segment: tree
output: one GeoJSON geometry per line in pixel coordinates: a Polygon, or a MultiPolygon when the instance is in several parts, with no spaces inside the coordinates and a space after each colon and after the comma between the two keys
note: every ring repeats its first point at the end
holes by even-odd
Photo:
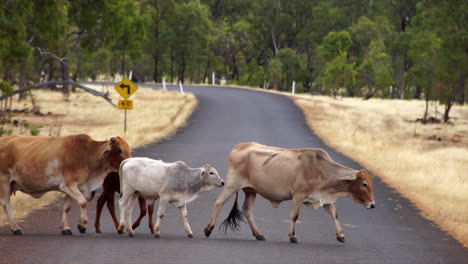
{"type": "Polygon", "coordinates": [[[356,81],[356,74],[355,65],[353,62],[349,62],[347,57],[347,52],[344,51],[335,57],[328,63],[326,65],[324,72],[322,73],[321,80],[324,85],[331,88],[333,97],[336,98],[338,90],[350,86],[354,85],[356,81]]]}
{"type": "Polygon", "coordinates": [[[287,88],[291,87],[293,80],[299,83],[303,80],[305,73],[304,74],[305,64],[302,58],[292,49],[286,48],[279,51],[276,57],[282,65],[283,81],[281,88],[287,88]]]}
{"type": "Polygon", "coordinates": [[[269,61],[267,69],[268,69],[267,73],[268,79],[268,81],[272,84],[273,90],[278,90],[278,88],[281,88],[281,84],[283,79],[282,67],[283,67],[282,63],[276,58],[274,58],[269,61]]]}
{"type": "Polygon", "coordinates": [[[370,44],[367,51],[361,64],[358,68],[359,76],[366,84],[368,89],[365,99],[371,98],[378,91],[380,91],[383,97],[389,96],[388,88],[393,84],[391,62],[390,56],[387,55],[383,42],[380,40],[373,40],[370,44]]]}
{"type": "Polygon", "coordinates": [[[434,88],[439,78],[434,73],[434,66],[437,62],[437,54],[440,50],[442,42],[434,33],[426,31],[420,31],[414,35],[410,43],[409,55],[416,65],[407,73],[411,83],[424,87],[423,88],[426,105],[423,120],[427,120],[428,116],[428,109],[429,101],[436,99],[434,88]]]}
{"type": "Polygon", "coordinates": [[[440,101],[445,105],[444,116],[444,122],[448,122],[450,109],[456,101],[464,102],[465,98],[464,92],[466,89],[466,80],[468,73],[468,48],[466,25],[467,27],[466,4],[462,1],[455,0],[449,1],[424,0],[418,6],[418,14],[415,19],[416,29],[421,32],[427,31],[435,35],[432,39],[441,39],[440,48],[436,53],[432,65],[433,72],[431,74],[435,76],[437,80],[437,89],[440,101]]]}
{"type": "Polygon", "coordinates": [[[350,61],[348,57],[348,51],[352,45],[351,34],[347,31],[341,31],[339,32],[330,32],[324,37],[323,42],[319,49],[318,53],[326,60],[325,68],[321,75],[321,82],[327,87],[331,88],[333,97],[336,98],[338,89],[344,89],[355,84],[356,78],[355,63],[350,61]]]}
{"type": "MultiPolygon", "coordinates": [[[[212,25],[211,21],[209,18],[209,9],[197,0],[181,3],[175,5],[174,14],[168,20],[170,31],[167,40],[171,48],[171,65],[175,62],[178,66],[178,79],[183,83],[185,80],[187,70],[192,61],[196,61],[200,55],[206,53],[209,46],[209,40],[207,32],[210,32],[212,25]]],[[[171,76],[173,75],[171,69],[171,76]]]]}

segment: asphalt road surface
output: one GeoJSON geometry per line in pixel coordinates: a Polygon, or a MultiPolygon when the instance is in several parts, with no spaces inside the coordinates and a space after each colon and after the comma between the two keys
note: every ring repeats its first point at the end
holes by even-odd
{"type": "MultiPolygon", "coordinates": [[[[95,200],[88,208],[90,223],[86,234],[80,236],[76,227],[78,216],[78,207],[74,202],[70,217],[75,236],[61,236],[59,231],[62,203],[58,202],[31,214],[21,225],[26,235],[13,237],[7,227],[0,228],[0,263],[256,263],[468,263],[468,250],[429,221],[420,216],[417,210],[404,198],[376,178],[373,186],[377,208],[368,211],[363,206],[346,199],[339,200],[336,204],[347,242],[343,245],[336,240],[334,226],[330,216],[322,209],[302,208],[297,226],[298,244],[290,244],[288,237],[290,202],[285,202],[275,209],[264,199],[258,196],[254,209],[255,218],[267,241],[256,241],[247,223],[243,223],[240,232],[225,234],[216,227],[210,238],[205,238],[203,231],[209,220],[214,200],[221,189],[217,188],[205,193],[188,205],[189,219],[195,238],[186,238],[179,210],[169,205],[161,227],[161,239],[155,239],[149,232],[146,217],[137,231],[135,238],[117,234],[105,207],[103,213],[102,224],[103,234],[94,233],[95,200]]],[[[216,167],[224,179],[226,174],[228,153],[237,143],[251,141],[287,148],[323,148],[338,162],[355,169],[362,168],[359,164],[328,147],[308,128],[301,112],[289,98],[279,95],[240,89],[216,87],[188,87],[184,91],[196,93],[200,104],[185,127],[169,139],[134,150],[133,156],[144,156],[169,162],[183,160],[190,166],[197,167],[209,163],[216,167]]],[[[221,211],[217,225],[227,216],[235,198],[231,197],[221,211]]],[[[134,211],[134,220],[139,211],[136,207],[134,211]]]]}

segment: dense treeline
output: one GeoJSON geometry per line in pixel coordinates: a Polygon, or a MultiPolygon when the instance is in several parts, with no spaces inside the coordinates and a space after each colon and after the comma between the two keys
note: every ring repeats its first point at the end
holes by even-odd
{"type": "MultiPolygon", "coordinates": [[[[229,83],[289,91],[294,80],[298,91],[330,95],[394,98],[423,98],[427,101],[440,100],[445,106],[444,120],[448,120],[450,109],[455,102],[464,103],[468,98],[467,77],[468,67],[467,2],[463,0],[351,0],[143,0],[2,0],[0,4],[0,77],[4,82],[0,87],[14,86],[21,88],[33,83],[59,79],[79,81],[103,75],[125,74],[132,69],[138,80],[161,82],[163,78],[172,82],[211,82],[211,73],[215,72],[218,84],[221,78],[229,83]]],[[[62,89],[67,93],[69,88],[65,85],[62,89]]]]}

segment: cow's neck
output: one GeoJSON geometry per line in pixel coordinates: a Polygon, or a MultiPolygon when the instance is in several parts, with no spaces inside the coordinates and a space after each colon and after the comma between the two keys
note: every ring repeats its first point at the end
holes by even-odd
{"type": "Polygon", "coordinates": [[[91,153],[97,153],[97,156],[95,157],[95,161],[90,163],[90,167],[92,166],[92,168],[90,168],[94,172],[92,176],[93,177],[103,178],[103,180],[109,171],[110,173],[110,168],[108,160],[108,153],[105,152],[109,150],[109,142],[107,141],[96,141],[96,143],[100,143],[101,144],[96,144],[96,149],[91,153]]]}
{"type": "Polygon", "coordinates": [[[191,194],[199,193],[201,190],[204,184],[204,181],[202,177],[200,177],[200,169],[190,169],[190,172],[192,173],[188,173],[187,176],[188,189],[191,194]]]}

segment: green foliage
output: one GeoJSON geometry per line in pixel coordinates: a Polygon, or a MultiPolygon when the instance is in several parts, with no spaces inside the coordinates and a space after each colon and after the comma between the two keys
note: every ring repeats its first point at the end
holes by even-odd
{"type": "Polygon", "coordinates": [[[4,81],[0,81],[0,89],[1,95],[9,95],[13,93],[13,88],[8,82],[4,81]]]}
{"type": "Polygon", "coordinates": [[[393,84],[392,74],[393,75],[390,56],[385,52],[385,48],[384,44],[382,40],[373,40],[370,44],[362,62],[358,68],[360,79],[367,85],[368,91],[368,97],[373,96],[374,92],[374,87],[381,92],[381,96],[387,97],[389,94],[388,88],[393,84]]]}
{"type": "Polygon", "coordinates": [[[328,59],[333,58],[344,52],[348,52],[349,49],[352,45],[352,41],[350,33],[347,31],[342,31],[338,32],[329,32],[325,37],[321,46],[321,47],[323,51],[323,55],[328,59]]]}
{"type": "Polygon", "coordinates": [[[40,127],[35,125],[31,125],[29,128],[30,130],[30,134],[33,136],[38,136],[40,133],[40,127]]]}
{"type": "Polygon", "coordinates": [[[281,86],[283,78],[283,72],[282,70],[283,66],[280,60],[276,58],[269,60],[269,62],[267,68],[268,69],[267,73],[268,79],[271,84],[272,89],[276,90],[281,89],[281,86]]]}
{"type": "Polygon", "coordinates": [[[293,81],[301,82],[304,74],[303,72],[305,69],[305,64],[303,60],[293,49],[285,48],[286,49],[281,49],[278,53],[276,57],[281,64],[281,69],[284,81],[282,85],[283,89],[289,90],[291,86],[293,81]]]}
{"type": "Polygon", "coordinates": [[[353,62],[349,62],[347,56],[347,52],[342,52],[325,65],[326,67],[321,77],[321,81],[327,88],[331,90],[334,97],[337,95],[337,88],[345,88],[354,85],[356,81],[356,74],[355,65],[353,62]]]}

